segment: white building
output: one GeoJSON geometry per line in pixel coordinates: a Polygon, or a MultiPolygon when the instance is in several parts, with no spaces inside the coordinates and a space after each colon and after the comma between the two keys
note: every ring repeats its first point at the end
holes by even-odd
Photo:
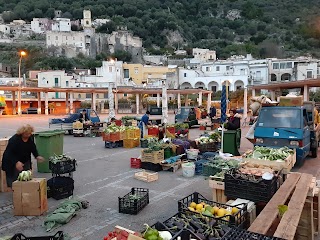
{"type": "Polygon", "coordinates": [[[91,11],[89,10],[83,10],[83,19],[81,21],[81,25],[85,28],[91,28],[92,26],[92,22],[91,11]]]}
{"type": "Polygon", "coordinates": [[[268,82],[268,62],[265,60],[253,60],[251,56],[246,57],[248,58],[234,59],[230,59],[222,61],[218,61],[211,63],[205,63],[201,64],[199,69],[179,69],[179,84],[181,89],[190,88],[201,88],[211,90],[214,92],[218,91],[222,89],[222,85],[227,84],[232,92],[233,91],[246,87],[248,85],[263,84],[268,82]]]}
{"type": "Polygon", "coordinates": [[[10,26],[5,24],[0,24],[0,32],[2,32],[2,33],[7,35],[10,34],[10,30],[11,30],[10,26]]]}
{"type": "Polygon", "coordinates": [[[214,50],[204,49],[197,48],[193,48],[193,52],[192,53],[195,59],[199,60],[200,62],[215,61],[216,59],[216,52],[214,50]]]}
{"type": "Polygon", "coordinates": [[[268,59],[269,67],[269,81],[272,82],[295,81],[300,80],[313,79],[318,77],[320,72],[319,65],[320,67],[320,61],[315,59],[307,58],[298,58],[296,59],[268,59]]]}
{"type": "Polygon", "coordinates": [[[46,18],[33,18],[33,20],[31,22],[31,30],[35,33],[39,34],[44,33],[52,29],[52,21],[50,19],[46,18]]]}
{"type": "Polygon", "coordinates": [[[66,18],[57,18],[53,20],[52,25],[52,31],[65,32],[70,32],[71,30],[71,23],[70,19],[66,18]]]}
{"type": "MultiPolygon", "coordinates": [[[[66,71],[58,70],[56,71],[51,71],[39,72],[38,75],[38,87],[48,87],[61,88],[76,87],[75,79],[74,79],[72,75],[69,75],[64,72],[66,71]]],[[[50,93],[49,91],[48,95],[49,99],[55,99],[64,98],[66,97],[65,93],[61,93],[55,92],[57,93],[50,93]]],[[[45,98],[45,93],[42,93],[41,97],[45,98]]]]}

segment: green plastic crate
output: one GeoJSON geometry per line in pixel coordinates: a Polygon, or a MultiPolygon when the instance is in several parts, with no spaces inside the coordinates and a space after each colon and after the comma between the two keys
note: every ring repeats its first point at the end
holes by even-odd
{"type": "Polygon", "coordinates": [[[50,173],[51,171],[49,168],[49,159],[51,156],[64,154],[63,153],[63,143],[64,131],[58,130],[55,130],[51,131],[47,131],[37,132],[34,134],[35,138],[35,141],[39,155],[43,157],[44,157],[45,161],[42,163],[37,163],[38,172],[43,173],[50,173]]]}

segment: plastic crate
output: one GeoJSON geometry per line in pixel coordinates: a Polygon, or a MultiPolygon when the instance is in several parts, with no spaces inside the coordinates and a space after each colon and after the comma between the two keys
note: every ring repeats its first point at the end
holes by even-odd
{"type": "Polygon", "coordinates": [[[119,213],[122,213],[134,215],[138,214],[143,208],[149,204],[149,190],[144,188],[132,188],[130,193],[126,194],[124,197],[120,197],[118,198],[119,202],[119,213]],[[130,194],[131,195],[137,195],[141,197],[140,199],[129,199],[130,194]]]}
{"type": "MultiPolygon", "coordinates": [[[[177,226],[169,222],[173,219],[181,218],[184,213],[178,213],[162,222],[158,222],[155,224],[151,226],[159,231],[169,231],[173,237],[170,239],[178,239],[179,235],[182,239],[190,239],[190,236],[192,236],[192,239],[199,239],[199,237],[194,233],[198,232],[199,228],[199,227],[204,230],[201,231],[205,231],[208,230],[202,227],[204,226],[198,226],[200,225],[193,222],[190,223],[186,229],[184,225],[177,226]],[[187,230],[189,234],[183,238],[182,237],[181,233],[187,230]]],[[[226,225],[222,225],[223,230],[224,234],[223,237],[230,229],[230,227],[226,225]]],[[[204,219],[198,220],[207,226],[207,222],[208,223],[206,219],[204,219]]],[[[190,219],[194,219],[194,217],[186,216],[190,219]]],[[[205,239],[209,239],[208,233],[205,239]]],[[[215,239],[219,239],[221,238],[217,238],[215,239]]]]}
{"type": "Polygon", "coordinates": [[[140,139],[140,147],[143,148],[148,148],[148,140],[146,139],[140,139]]]}
{"type": "Polygon", "coordinates": [[[260,234],[251,232],[244,230],[236,228],[231,228],[223,237],[221,240],[237,240],[241,239],[252,240],[285,240],[281,238],[265,236],[260,234]]]}
{"type": "Polygon", "coordinates": [[[73,195],[74,185],[74,181],[72,178],[68,177],[67,177],[57,176],[59,177],[54,177],[48,180],[47,183],[48,191],[48,195],[57,200],[63,199],[73,195]]]}
{"type": "Polygon", "coordinates": [[[141,168],[147,170],[158,172],[163,170],[162,167],[163,166],[159,164],[155,164],[150,162],[141,162],[141,168]]]}
{"type": "Polygon", "coordinates": [[[134,148],[139,146],[139,139],[124,139],[123,142],[123,147],[126,148],[134,148]]]}
{"type": "Polygon", "coordinates": [[[49,164],[49,168],[52,172],[54,174],[61,174],[70,173],[76,171],[76,160],[74,159],[70,160],[67,160],[61,161],[54,163],[50,161],[49,164]]]}
{"type": "Polygon", "coordinates": [[[158,138],[159,132],[159,128],[153,127],[149,128],[148,129],[148,135],[157,136],[158,138]]]}
{"type": "Polygon", "coordinates": [[[24,235],[20,233],[19,234],[15,234],[11,239],[12,240],[64,240],[64,235],[62,231],[58,231],[55,235],[51,236],[47,236],[33,237],[27,237],[24,235]]]}
{"type": "Polygon", "coordinates": [[[131,158],[130,160],[130,164],[131,168],[141,168],[141,159],[137,158],[131,158]]]}
{"type": "Polygon", "coordinates": [[[202,159],[194,162],[195,164],[195,174],[198,175],[202,175],[203,173],[203,164],[208,162],[208,160],[204,159],[202,159]]]}
{"type": "Polygon", "coordinates": [[[213,216],[208,218],[212,218],[218,221],[218,223],[224,224],[227,225],[233,225],[238,227],[243,228],[245,223],[246,222],[248,213],[247,208],[247,204],[240,204],[232,206],[227,204],[220,203],[208,200],[199,193],[198,192],[194,192],[194,193],[178,201],[178,208],[179,212],[183,212],[188,213],[193,215],[198,213],[193,212],[189,210],[188,209],[188,208],[192,202],[198,203],[203,202],[210,205],[211,206],[216,206],[220,208],[222,207],[226,209],[226,208],[230,208],[235,207],[239,209],[238,213],[237,213],[233,215],[226,215],[229,216],[229,220],[225,219],[225,217],[217,217],[213,216]]]}
{"type": "Polygon", "coordinates": [[[271,199],[278,189],[280,187],[281,175],[274,176],[272,180],[265,180],[259,177],[258,182],[253,182],[243,178],[238,174],[236,169],[231,169],[225,173],[225,179],[224,177],[225,187],[225,195],[230,198],[240,198],[249,200],[255,202],[263,202],[267,203],[271,199]]]}
{"type": "Polygon", "coordinates": [[[200,152],[200,153],[211,152],[216,152],[218,150],[217,145],[215,142],[211,142],[213,143],[198,144],[198,146],[197,146],[200,152]]]}

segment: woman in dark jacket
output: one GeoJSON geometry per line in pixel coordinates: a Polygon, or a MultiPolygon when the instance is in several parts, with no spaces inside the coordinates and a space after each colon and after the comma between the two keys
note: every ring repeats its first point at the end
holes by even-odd
{"type": "Polygon", "coordinates": [[[6,172],[7,186],[11,188],[14,181],[16,181],[21,171],[32,170],[31,156],[31,152],[35,158],[40,162],[44,161],[43,157],[39,156],[36,146],[33,140],[32,135],[34,131],[34,128],[28,124],[18,129],[16,134],[10,138],[7,146],[5,151],[3,155],[2,166],[2,170],[6,172]]]}
{"type": "Polygon", "coordinates": [[[240,128],[240,123],[241,115],[237,114],[235,109],[233,109],[229,111],[230,117],[229,116],[228,120],[226,124],[226,129],[231,130],[236,130],[240,128]]]}

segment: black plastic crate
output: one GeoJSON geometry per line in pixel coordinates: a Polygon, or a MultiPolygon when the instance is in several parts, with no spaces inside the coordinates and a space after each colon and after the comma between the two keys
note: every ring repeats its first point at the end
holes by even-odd
{"type": "Polygon", "coordinates": [[[235,228],[231,228],[221,240],[237,240],[241,239],[250,240],[285,240],[281,238],[265,236],[260,234],[251,232],[244,230],[235,228]]]}
{"type": "Polygon", "coordinates": [[[76,171],[76,160],[74,159],[70,160],[59,161],[55,163],[51,161],[49,161],[49,168],[52,172],[54,174],[61,174],[70,173],[76,171]]]}
{"type": "Polygon", "coordinates": [[[62,199],[69,197],[73,195],[74,185],[74,181],[72,178],[68,177],[67,177],[57,176],[59,177],[54,177],[48,180],[47,182],[48,192],[48,196],[53,198],[57,200],[62,199]]]}
{"type": "MultiPolygon", "coordinates": [[[[189,232],[186,236],[182,236],[187,240],[189,236],[196,237],[196,239],[209,239],[210,235],[210,232],[204,233],[208,230],[210,231],[210,227],[209,227],[207,218],[205,217],[199,219],[195,216],[190,216],[183,212],[179,212],[161,223],[159,222],[151,226],[159,231],[169,231],[173,237],[171,239],[177,239],[180,235],[181,239],[182,237],[181,233],[186,230],[189,232]],[[183,216],[185,216],[190,220],[185,220],[183,216]],[[199,233],[204,234],[204,236],[198,236],[199,233]],[[183,220],[179,223],[179,219],[183,220]],[[208,228],[203,227],[208,225],[208,228]]],[[[221,226],[215,226],[223,231],[221,237],[222,237],[229,231],[230,227],[221,223],[215,222],[221,226]]]]}
{"type": "Polygon", "coordinates": [[[11,239],[12,240],[64,240],[64,235],[62,231],[58,231],[55,235],[51,236],[47,236],[33,237],[27,237],[24,235],[20,233],[19,234],[15,234],[11,239]]]}
{"type": "Polygon", "coordinates": [[[230,198],[240,198],[249,200],[255,202],[263,202],[267,203],[273,196],[280,187],[281,178],[281,174],[275,175],[272,180],[265,180],[260,177],[256,178],[255,182],[242,178],[247,174],[238,174],[238,172],[235,168],[225,172],[225,180],[224,178],[225,186],[225,195],[230,198]]]}
{"type": "Polygon", "coordinates": [[[218,217],[214,216],[208,218],[212,218],[214,219],[219,223],[227,225],[233,225],[238,227],[243,228],[248,217],[247,204],[240,204],[232,206],[227,204],[211,201],[202,196],[199,192],[194,192],[188,196],[178,201],[178,211],[190,214],[201,214],[189,210],[188,208],[192,202],[199,203],[203,202],[211,206],[216,206],[220,208],[222,207],[226,209],[229,208],[235,207],[239,209],[238,213],[237,213],[233,215],[227,215],[223,217],[218,217]],[[229,219],[224,218],[227,216],[229,219]]]}
{"type": "Polygon", "coordinates": [[[202,159],[194,162],[195,164],[195,174],[198,175],[202,175],[203,173],[203,164],[208,162],[208,160],[206,159],[202,159]]]}
{"type": "Polygon", "coordinates": [[[162,167],[162,165],[160,164],[156,164],[149,162],[141,162],[141,168],[147,170],[158,172],[163,170],[162,167]]]}
{"type": "Polygon", "coordinates": [[[130,193],[127,194],[123,197],[118,197],[119,203],[119,213],[122,213],[134,215],[138,214],[143,208],[149,204],[149,190],[144,188],[132,188],[130,193]],[[140,197],[139,199],[129,199],[130,195],[136,195],[140,197]]]}

